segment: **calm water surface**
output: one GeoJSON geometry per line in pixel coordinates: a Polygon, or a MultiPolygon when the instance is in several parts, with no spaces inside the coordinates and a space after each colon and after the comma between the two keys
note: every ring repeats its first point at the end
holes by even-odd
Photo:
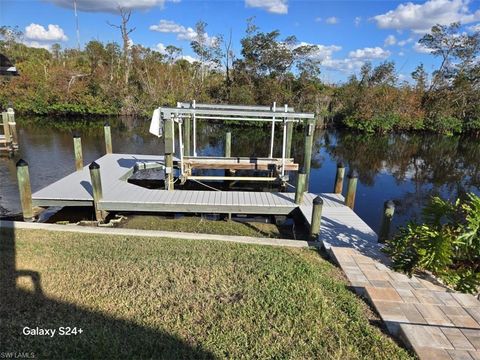
{"type": "MultiPolygon", "coordinates": [[[[480,139],[464,137],[453,137],[419,134],[394,134],[386,136],[368,136],[333,130],[317,130],[310,183],[310,192],[332,192],[337,161],[343,161],[347,167],[357,169],[359,176],[355,210],[374,230],[378,230],[384,201],[393,199],[396,204],[395,226],[419,217],[419,210],[430,196],[436,194],[453,199],[470,191],[480,193],[480,139]]],[[[10,215],[20,212],[15,163],[21,157],[30,164],[32,191],[36,191],[74,171],[72,132],[76,131],[81,134],[85,165],[104,154],[103,121],[70,120],[66,121],[18,117],[17,123],[21,150],[12,158],[0,157],[0,215],[10,215]]],[[[232,131],[232,156],[264,156],[268,155],[270,130],[266,128],[243,128],[233,125],[214,124],[210,125],[200,124],[197,143],[199,155],[215,155],[223,153],[225,131],[232,131]]],[[[160,140],[148,133],[149,120],[126,118],[108,119],[112,127],[113,150],[118,153],[163,154],[163,149],[160,140]]],[[[294,137],[293,152],[295,159],[301,163],[303,152],[303,131],[299,128],[294,137]]],[[[281,135],[278,131],[277,148],[281,143],[281,135]]],[[[279,147],[276,155],[281,156],[279,147]]],[[[296,183],[293,177],[291,183],[296,183]]]]}

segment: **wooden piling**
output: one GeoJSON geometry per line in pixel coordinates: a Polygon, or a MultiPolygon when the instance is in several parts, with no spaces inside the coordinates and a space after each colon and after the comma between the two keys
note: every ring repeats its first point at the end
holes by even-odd
{"type": "Polygon", "coordinates": [[[75,133],[73,136],[74,151],[75,163],[76,171],[81,171],[83,168],[83,157],[81,139],[80,135],[79,135],[75,133]]]}
{"type": "Polygon", "coordinates": [[[164,122],[164,132],[163,136],[164,140],[165,156],[165,190],[174,190],[173,162],[174,142],[173,129],[174,123],[173,119],[166,119],[164,122]]]}
{"type": "Polygon", "coordinates": [[[7,113],[9,128],[11,135],[12,143],[12,147],[14,150],[18,149],[18,136],[16,128],[15,115],[14,109],[10,107],[7,109],[7,113]]]}
{"type": "Polygon", "coordinates": [[[10,133],[10,128],[8,118],[8,113],[6,112],[2,112],[2,118],[4,131],[5,141],[5,146],[9,152],[13,151],[11,134],[10,133]]]}
{"type": "Polygon", "coordinates": [[[184,155],[186,156],[190,156],[191,154],[190,146],[191,132],[191,119],[192,118],[188,117],[184,119],[183,118],[184,124],[184,140],[183,138],[184,146],[184,155]]]}
{"type": "Polygon", "coordinates": [[[390,233],[390,228],[393,216],[394,216],[395,209],[395,205],[393,201],[389,200],[384,203],[384,209],[381,227],[378,240],[380,243],[384,243],[385,241],[389,239],[390,233]]]}
{"type": "Polygon", "coordinates": [[[226,134],[225,143],[225,157],[229,158],[230,156],[231,158],[231,132],[227,132],[226,134]]]}
{"type": "Polygon", "coordinates": [[[310,232],[310,238],[313,240],[317,240],[320,233],[321,220],[323,204],[323,199],[319,196],[317,196],[313,201],[312,217],[311,221],[310,232]]]}
{"type": "Polygon", "coordinates": [[[309,186],[309,181],[311,164],[313,145],[315,126],[315,119],[308,119],[306,123],[305,137],[304,148],[304,168],[306,176],[305,183],[305,188],[304,190],[308,192],[309,186]]]}
{"type": "Polygon", "coordinates": [[[100,166],[97,162],[92,162],[89,166],[90,175],[92,188],[94,207],[96,220],[100,222],[104,220],[104,212],[98,208],[98,203],[102,200],[103,196],[103,192],[101,178],[100,170],[100,166]]]}
{"type": "Polygon", "coordinates": [[[304,171],[297,173],[297,180],[295,198],[295,204],[300,205],[303,201],[303,197],[305,190],[306,177],[307,177],[305,172],[304,171]]]}
{"type": "Polygon", "coordinates": [[[343,183],[344,179],[345,169],[343,162],[338,162],[337,165],[337,170],[335,180],[334,189],[334,193],[337,194],[341,194],[343,190],[343,183]]]}
{"type": "Polygon", "coordinates": [[[104,134],[105,140],[106,154],[110,154],[113,152],[112,149],[111,126],[107,123],[105,123],[104,126],[104,134]]]}
{"type": "Polygon", "coordinates": [[[18,185],[20,196],[22,210],[23,216],[24,221],[29,222],[33,222],[34,218],[32,202],[32,197],[30,179],[29,174],[28,163],[21,158],[16,164],[18,185]]]}
{"type": "Polygon", "coordinates": [[[354,208],[356,192],[358,176],[358,173],[354,170],[349,172],[348,177],[347,193],[345,199],[345,205],[351,208],[352,209],[354,208]]]}
{"type": "Polygon", "coordinates": [[[290,121],[288,121],[287,124],[287,130],[286,149],[286,158],[291,158],[291,154],[292,142],[293,137],[294,123],[290,121]]]}

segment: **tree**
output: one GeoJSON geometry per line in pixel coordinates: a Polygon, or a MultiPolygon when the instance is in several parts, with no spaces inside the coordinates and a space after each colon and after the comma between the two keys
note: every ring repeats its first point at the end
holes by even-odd
{"type": "Polygon", "coordinates": [[[199,58],[200,62],[201,83],[203,84],[205,79],[206,71],[208,67],[216,68],[220,65],[222,56],[221,48],[222,38],[218,36],[209,38],[206,31],[207,23],[200,21],[195,24],[195,37],[191,44],[192,49],[199,58]]]}
{"type": "Polygon", "coordinates": [[[123,42],[123,55],[124,77],[124,81],[126,87],[128,84],[130,72],[130,55],[131,41],[129,35],[137,28],[128,28],[128,23],[132,14],[132,10],[121,7],[119,7],[118,10],[120,14],[121,20],[121,25],[109,24],[111,26],[120,29],[121,34],[123,42]]]}
{"type": "Polygon", "coordinates": [[[428,76],[424,68],[424,66],[422,62],[411,74],[412,78],[416,83],[415,88],[420,92],[423,94],[424,90],[425,92],[427,82],[428,80],[428,76]]]}

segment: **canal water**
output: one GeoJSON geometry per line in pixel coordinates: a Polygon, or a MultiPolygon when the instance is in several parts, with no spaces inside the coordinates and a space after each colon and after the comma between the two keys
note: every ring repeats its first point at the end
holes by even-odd
{"type": "MultiPolygon", "coordinates": [[[[420,209],[432,195],[439,195],[450,200],[469,192],[480,193],[480,141],[476,138],[422,134],[396,134],[370,136],[332,129],[316,131],[309,191],[316,193],[332,192],[337,162],[343,161],[348,169],[356,169],[359,174],[355,210],[374,230],[378,230],[385,200],[394,200],[396,205],[395,226],[403,225],[409,221],[420,218],[420,209]]],[[[71,120],[37,118],[17,116],[20,151],[12,158],[5,156],[0,157],[0,216],[10,216],[20,212],[19,198],[16,180],[15,162],[21,157],[30,164],[32,190],[36,191],[74,171],[72,132],[81,134],[85,165],[104,154],[103,126],[105,119],[88,121],[83,119],[71,120]]],[[[198,122],[197,155],[218,155],[223,153],[225,132],[232,131],[232,156],[267,156],[269,149],[270,128],[266,127],[243,127],[233,124],[207,124],[198,122]]],[[[161,140],[148,133],[149,120],[136,118],[110,118],[109,122],[112,128],[113,151],[118,153],[163,154],[161,140]]],[[[292,151],[297,162],[302,162],[303,148],[303,131],[299,127],[294,135],[292,151]]],[[[280,156],[281,132],[277,131],[275,156],[280,156]]],[[[292,176],[291,183],[296,183],[292,176]]]]}

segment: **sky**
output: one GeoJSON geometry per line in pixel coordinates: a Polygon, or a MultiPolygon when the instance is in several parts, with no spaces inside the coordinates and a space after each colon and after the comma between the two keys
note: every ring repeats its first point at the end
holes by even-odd
{"type": "MultiPolygon", "coordinates": [[[[234,51],[239,55],[241,38],[245,35],[246,19],[255,16],[255,24],[263,31],[280,30],[281,39],[294,34],[299,42],[318,46],[313,57],[321,61],[322,79],[327,82],[340,82],[359,72],[360,67],[367,61],[377,64],[386,61],[395,61],[400,80],[409,80],[411,72],[422,62],[429,73],[438,66],[438,60],[418,44],[418,40],[436,23],[447,25],[453,22],[461,22],[463,31],[470,32],[480,29],[480,1],[458,0],[398,1],[385,1],[339,0],[335,1],[265,0],[217,0],[213,1],[171,0],[76,0],[81,46],[93,39],[105,42],[115,41],[120,42],[119,30],[108,24],[119,24],[118,6],[133,10],[129,26],[136,29],[130,35],[133,42],[162,52],[167,44],[182,48],[182,56],[190,61],[196,57],[190,47],[190,42],[196,35],[194,28],[197,21],[201,20],[207,23],[207,32],[210,39],[221,33],[226,37],[231,32],[234,51]]],[[[59,43],[64,47],[77,47],[77,40],[74,11],[74,0],[0,0],[0,25],[16,26],[24,32],[24,42],[31,46],[50,48],[53,43],[59,43]]]]}

